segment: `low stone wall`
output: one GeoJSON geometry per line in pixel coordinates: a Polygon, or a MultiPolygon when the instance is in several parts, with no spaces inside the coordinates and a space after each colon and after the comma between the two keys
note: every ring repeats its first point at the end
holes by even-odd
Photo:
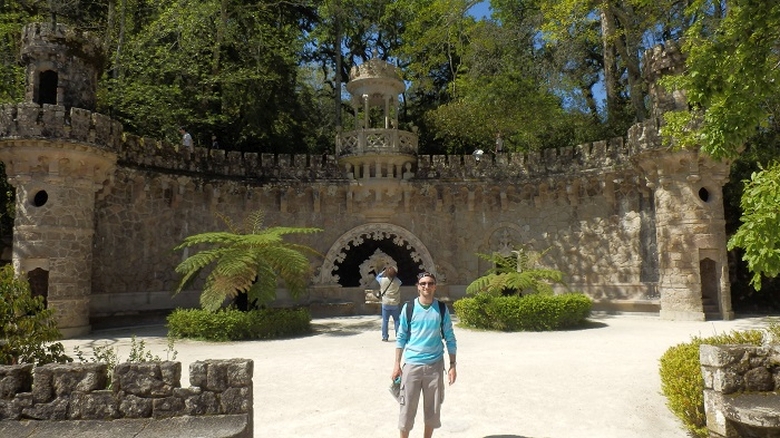
{"type": "Polygon", "coordinates": [[[749,345],[701,345],[700,350],[700,360],[704,383],[704,400],[707,426],[710,438],[780,438],[780,358],[780,345],[761,347],[749,345]]]}
{"type": "Polygon", "coordinates": [[[253,437],[253,396],[252,389],[253,361],[243,359],[198,361],[190,365],[190,388],[180,388],[181,363],[172,361],[123,363],[116,366],[110,386],[107,365],[102,363],[50,364],[37,367],[30,365],[0,366],[0,436],[84,436],[77,432],[88,425],[99,426],[103,436],[137,436],[126,434],[133,429],[143,430],[146,436],[253,437]],[[150,434],[150,430],[158,430],[159,435],[150,434]]]}

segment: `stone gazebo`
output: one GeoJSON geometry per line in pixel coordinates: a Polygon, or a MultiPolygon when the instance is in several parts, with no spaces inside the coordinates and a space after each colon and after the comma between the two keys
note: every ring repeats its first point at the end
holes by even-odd
{"type": "Polygon", "coordinates": [[[416,166],[417,145],[418,139],[415,133],[398,129],[398,96],[405,91],[405,85],[396,67],[375,57],[362,65],[353,67],[350,73],[350,81],[346,87],[352,97],[351,101],[354,112],[354,130],[338,133],[336,144],[336,154],[340,165],[346,172],[348,177],[365,180],[374,179],[404,179],[404,175],[411,177],[412,166],[416,166]]]}

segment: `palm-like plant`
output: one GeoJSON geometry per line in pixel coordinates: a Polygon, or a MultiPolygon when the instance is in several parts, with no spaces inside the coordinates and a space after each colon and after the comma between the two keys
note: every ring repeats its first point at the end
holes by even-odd
{"type": "Polygon", "coordinates": [[[174,251],[201,245],[212,245],[211,249],[204,249],[190,256],[176,267],[176,272],[183,275],[175,293],[179,293],[201,270],[213,264],[213,268],[207,277],[200,298],[202,308],[212,311],[219,309],[227,298],[234,299],[238,294],[245,293],[249,302],[263,305],[275,299],[278,279],[280,278],[293,298],[297,298],[305,289],[310,277],[310,264],[306,254],[320,255],[315,250],[307,246],[283,241],[284,236],[291,234],[309,234],[323,231],[318,228],[284,227],[264,227],[265,212],[259,210],[248,215],[244,220],[242,233],[237,229],[229,218],[219,215],[230,231],[210,232],[188,236],[174,251]]]}
{"type": "Polygon", "coordinates": [[[521,293],[530,292],[548,294],[553,294],[551,283],[563,284],[563,272],[552,269],[534,268],[538,261],[544,254],[531,254],[521,249],[512,251],[507,256],[499,253],[485,254],[477,253],[478,257],[492,263],[493,267],[480,277],[475,280],[467,287],[466,292],[472,294],[481,292],[496,295],[511,293],[521,293]]]}

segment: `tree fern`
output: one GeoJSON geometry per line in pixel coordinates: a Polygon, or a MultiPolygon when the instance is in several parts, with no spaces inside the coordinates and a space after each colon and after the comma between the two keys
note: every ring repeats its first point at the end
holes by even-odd
{"type": "Polygon", "coordinates": [[[551,283],[563,284],[563,272],[552,269],[535,268],[535,266],[544,254],[532,254],[522,250],[514,250],[508,255],[498,253],[486,254],[476,253],[479,258],[491,262],[493,266],[486,271],[483,275],[475,280],[467,287],[466,292],[472,294],[482,292],[497,295],[511,291],[518,293],[524,293],[531,292],[536,293],[551,294],[553,291],[551,283]]]}
{"type": "Polygon", "coordinates": [[[192,247],[211,246],[188,257],[177,266],[175,271],[183,276],[175,292],[180,293],[203,270],[211,268],[205,280],[200,299],[201,306],[205,309],[214,311],[220,308],[226,299],[234,299],[240,294],[247,294],[248,300],[262,306],[276,299],[276,289],[280,279],[294,299],[304,292],[310,276],[310,264],[307,255],[319,255],[315,250],[307,246],[284,241],[284,237],[291,234],[309,234],[323,231],[319,228],[277,227],[264,228],[264,212],[256,211],[247,215],[243,222],[243,229],[239,230],[231,219],[219,214],[229,231],[202,233],[186,237],[174,250],[181,250],[192,247]]]}

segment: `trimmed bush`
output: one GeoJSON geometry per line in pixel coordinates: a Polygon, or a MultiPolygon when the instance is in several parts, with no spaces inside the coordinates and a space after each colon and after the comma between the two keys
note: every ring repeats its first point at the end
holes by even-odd
{"type": "Polygon", "coordinates": [[[592,300],[584,294],[578,293],[569,293],[559,295],[533,294],[522,296],[496,296],[488,294],[479,294],[456,301],[453,306],[461,324],[476,328],[504,331],[547,331],[564,329],[579,326],[585,321],[590,314],[592,306],[592,300]]]}
{"type": "Polygon", "coordinates": [[[667,399],[667,406],[683,423],[686,429],[694,436],[704,438],[708,436],[704,407],[703,392],[704,388],[699,355],[699,345],[747,344],[758,345],[762,343],[763,333],[757,329],[747,331],[736,331],[707,338],[693,337],[690,342],[679,344],[668,349],[660,359],[660,371],[662,393],[667,399]]]}
{"type": "Polygon", "coordinates": [[[268,309],[254,310],[245,312],[233,309],[222,309],[216,312],[199,309],[177,309],[167,317],[167,326],[172,336],[212,341],[225,341],[278,338],[303,334],[310,332],[311,313],[305,307],[296,309],[268,309]]]}

